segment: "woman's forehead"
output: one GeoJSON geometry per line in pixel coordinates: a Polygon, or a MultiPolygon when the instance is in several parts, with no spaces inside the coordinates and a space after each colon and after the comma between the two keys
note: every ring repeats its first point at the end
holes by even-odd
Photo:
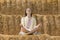
{"type": "Polygon", "coordinates": [[[32,10],[29,8],[25,9],[28,10],[32,10]]]}

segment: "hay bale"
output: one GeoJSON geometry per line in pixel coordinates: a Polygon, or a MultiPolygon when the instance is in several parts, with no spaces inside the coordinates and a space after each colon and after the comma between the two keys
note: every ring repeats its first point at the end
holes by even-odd
{"type": "Polygon", "coordinates": [[[0,34],[0,39],[2,40],[44,40],[48,39],[49,40],[49,38],[50,36],[46,34],[36,35],[23,35],[25,36],[19,35],[4,35],[0,34]],[[1,39],[1,37],[2,37],[2,38],[1,39]],[[3,39],[3,38],[4,38],[5,39],[3,39]]]}
{"type": "Polygon", "coordinates": [[[55,21],[56,25],[56,29],[55,30],[57,31],[55,32],[57,36],[60,36],[60,31],[59,33],[60,29],[60,15],[55,17],[56,23],[55,21]]]}
{"type": "Polygon", "coordinates": [[[54,17],[56,16],[47,16],[45,17],[44,18],[44,25],[46,29],[45,30],[46,32],[45,33],[52,35],[56,34],[55,33],[54,29],[55,30],[56,29],[55,26],[56,28],[55,24],[56,26],[54,19],[55,21],[54,17]]]}
{"type": "Polygon", "coordinates": [[[0,33],[4,34],[3,33],[3,17],[4,16],[0,15],[0,33]]]}
{"type": "Polygon", "coordinates": [[[60,40],[60,36],[51,36],[51,38],[50,36],[51,40],[60,40]]]}
{"type": "Polygon", "coordinates": [[[37,16],[35,17],[37,21],[37,24],[41,23],[39,24],[41,24],[38,30],[38,33],[39,31],[42,35],[44,33],[44,29],[43,22],[43,17],[45,16],[37,16]]]}
{"type": "Polygon", "coordinates": [[[44,26],[44,33],[50,34],[49,35],[55,35],[56,36],[56,35],[60,35],[59,33],[60,33],[60,32],[59,32],[60,30],[59,29],[57,29],[57,26],[59,27],[60,22],[56,22],[59,21],[59,19],[56,19],[57,16],[60,17],[60,16],[56,15],[55,16],[49,15],[43,17],[43,26],[44,26]],[[57,31],[58,30],[58,31],[57,31]]]}
{"type": "MultiPolygon", "coordinates": [[[[34,15],[36,16],[37,24],[40,23],[41,24],[39,29],[38,30],[39,33],[43,34],[46,33],[44,34],[54,35],[52,36],[56,35],[54,36],[60,35],[60,20],[59,22],[60,18],[60,15],[34,15]]],[[[0,15],[0,20],[1,18],[0,23],[0,33],[2,34],[6,34],[15,35],[19,34],[20,30],[20,26],[21,16],[19,15],[0,15]]]]}
{"type": "Polygon", "coordinates": [[[0,7],[0,11],[1,13],[0,14],[4,14],[13,15],[21,15],[19,14],[23,15],[25,13],[25,9],[28,7],[32,8],[34,14],[38,13],[37,14],[47,15],[52,14],[52,15],[55,14],[60,14],[60,10],[59,7],[60,9],[59,3],[60,5],[60,1],[58,0],[52,0],[54,1],[48,0],[49,1],[43,0],[22,0],[24,1],[20,0],[15,0],[17,1],[13,0],[2,0],[4,1],[1,0],[0,2],[1,6],[0,7]],[[10,4],[10,2],[11,2],[11,3],[10,4]],[[57,3],[58,3],[58,4],[57,5],[57,3]],[[52,7],[52,5],[53,5],[53,6],[52,7]]]}
{"type": "Polygon", "coordinates": [[[40,40],[50,40],[50,35],[46,34],[42,34],[44,35],[40,35],[38,36],[40,40]]]}
{"type": "Polygon", "coordinates": [[[1,15],[2,17],[1,18],[1,22],[2,24],[0,26],[1,30],[0,28],[0,33],[3,34],[12,34],[10,35],[14,34],[18,34],[20,30],[20,22],[21,16],[19,14],[18,16],[14,15],[1,15]]]}

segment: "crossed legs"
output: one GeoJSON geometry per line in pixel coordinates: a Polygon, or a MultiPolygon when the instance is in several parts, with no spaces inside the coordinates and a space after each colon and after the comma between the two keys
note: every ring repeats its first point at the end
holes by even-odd
{"type": "Polygon", "coordinates": [[[32,34],[37,31],[40,26],[40,24],[38,24],[35,29],[34,29],[26,34],[29,34],[27,35],[32,34]]]}

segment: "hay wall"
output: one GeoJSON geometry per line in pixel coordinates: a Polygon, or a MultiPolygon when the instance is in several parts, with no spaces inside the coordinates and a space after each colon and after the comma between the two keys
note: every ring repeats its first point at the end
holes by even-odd
{"type": "MultiPolygon", "coordinates": [[[[41,34],[47,34],[55,36],[60,36],[60,15],[39,15],[35,14],[37,15],[34,14],[34,16],[35,16],[37,20],[37,24],[40,23],[41,23],[40,28],[39,27],[38,32],[41,32],[41,34]]],[[[18,15],[0,15],[0,33],[2,34],[6,34],[15,35],[19,34],[20,30],[20,25],[19,27],[20,21],[20,20],[22,16],[18,15]]]]}
{"type": "Polygon", "coordinates": [[[36,35],[23,35],[25,36],[19,35],[4,35],[0,34],[0,40],[60,40],[60,36],[51,36],[46,34],[36,35]]]}
{"type": "Polygon", "coordinates": [[[41,25],[39,26],[41,26],[38,30],[39,32],[47,34],[54,36],[55,34],[55,36],[59,36],[60,34],[59,30],[60,32],[60,15],[41,15],[37,14],[35,15],[37,19],[37,23],[41,23],[41,25]]]}
{"type": "Polygon", "coordinates": [[[45,34],[37,35],[23,35],[25,36],[19,35],[4,35],[0,34],[0,40],[50,40],[50,36],[45,34]]]}
{"type": "Polygon", "coordinates": [[[51,36],[51,38],[50,36],[51,40],[60,40],[60,36],[51,36]]]}
{"type": "Polygon", "coordinates": [[[16,15],[21,14],[21,15],[25,13],[25,9],[28,7],[32,8],[33,11],[32,11],[35,15],[37,13],[38,14],[47,15],[51,14],[51,15],[55,14],[53,15],[60,14],[60,0],[0,0],[0,14],[9,14],[10,16],[10,14],[14,15],[15,14],[16,15]]]}
{"type": "Polygon", "coordinates": [[[0,15],[0,33],[5,34],[18,34],[18,33],[20,30],[20,25],[19,27],[20,23],[21,16],[19,14],[18,16],[16,15],[12,16],[14,15],[0,15]]]}

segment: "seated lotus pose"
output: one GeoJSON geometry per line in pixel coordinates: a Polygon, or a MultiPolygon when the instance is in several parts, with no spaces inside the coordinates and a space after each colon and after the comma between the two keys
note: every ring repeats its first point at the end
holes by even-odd
{"type": "Polygon", "coordinates": [[[40,26],[40,22],[37,26],[36,24],[36,20],[33,16],[32,18],[32,13],[30,8],[27,8],[25,11],[25,17],[22,17],[21,20],[21,24],[20,25],[21,29],[19,33],[19,34],[23,35],[28,34],[26,35],[31,35],[35,33],[35,31],[36,33],[38,29],[40,26]]]}

